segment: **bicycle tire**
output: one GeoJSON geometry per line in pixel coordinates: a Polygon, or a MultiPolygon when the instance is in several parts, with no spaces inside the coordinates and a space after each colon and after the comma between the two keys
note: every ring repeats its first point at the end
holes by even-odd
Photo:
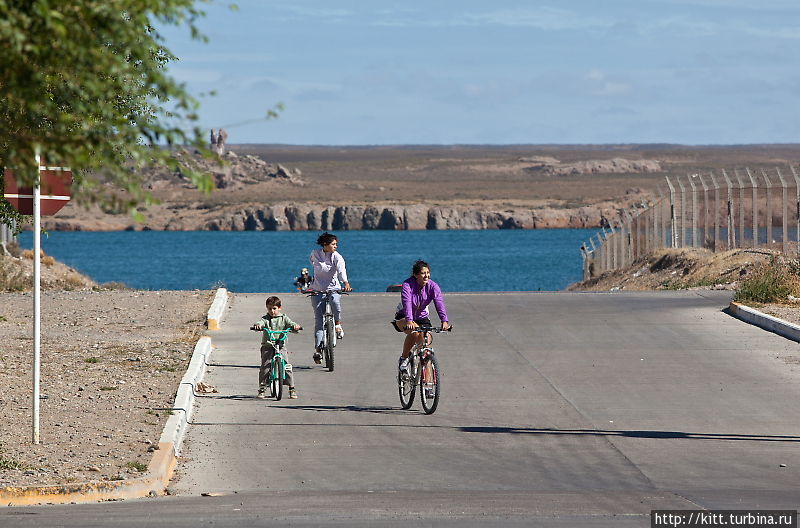
{"type": "Polygon", "coordinates": [[[332,316],[327,319],[325,327],[326,337],[326,341],[324,349],[325,361],[326,368],[331,372],[334,370],[334,361],[335,333],[335,329],[332,316]]]}
{"type": "Polygon", "coordinates": [[[276,401],[281,401],[283,390],[283,382],[285,374],[284,371],[284,364],[281,358],[273,358],[273,368],[272,391],[276,401]]]}
{"type": "Polygon", "coordinates": [[[424,358],[420,367],[421,374],[420,389],[420,400],[425,414],[433,414],[436,410],[439,401],[441,390],[441,370],[435,354],[431,353],[424,358]],[[432,396],[428,396],[429,391],[433,393],[432,396]]]}
{"type": "Polygon", "coordinates": [[[415,369],[414,368],[415,356],[412,355],[409,362],[409,368],[407,372],[398,371],[398,387],[400,400],[402,409],[406,410],[411,408],[415,398],[417,382],[415,369]]]}

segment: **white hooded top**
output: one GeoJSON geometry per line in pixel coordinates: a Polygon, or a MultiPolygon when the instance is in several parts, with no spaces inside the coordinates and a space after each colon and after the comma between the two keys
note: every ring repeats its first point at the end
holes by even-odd
{"type": "Polygon", "coordinates": [[[321,248],[312,251],[310,255],[310,262],[313,267],[314,275],[314,279],[310,287],[315,290],[322,291],[333,289],[341,289],[340,276],[342,282],[348,282],[345,260],[337,251],[331,253],[327,253],[321,248]]]}

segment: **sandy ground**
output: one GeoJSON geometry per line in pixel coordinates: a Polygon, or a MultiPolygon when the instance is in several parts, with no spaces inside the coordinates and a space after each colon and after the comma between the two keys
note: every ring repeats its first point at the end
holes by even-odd
{"type": "Polygon", "coordinates": [[[0,385],[3,389],[0,401],[0,487],[58,484],[96,480],[116,480],[129,478],[145,470],[160,437],[179,384],[197,341],[205,330],[205,318],[214,293],[207,291],[86,290],[44,291],[42,295],[42,321],[40,421],[40,445],[32,444],[33,301],[31,293],[0,293],[0,385]]]}

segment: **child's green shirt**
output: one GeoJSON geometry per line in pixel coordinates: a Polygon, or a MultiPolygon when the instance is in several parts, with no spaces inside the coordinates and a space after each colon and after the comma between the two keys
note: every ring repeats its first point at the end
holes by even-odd
{"type": "MultiPolygon", "coordinates": [[[[268,314],[264,315],[256,324],[260,324],[265,328],[274,331],[289,329],[293,328],[296,323],[289,318],[286,314],[282,313],[280,315],[273,317],[268,314]]],[[[267,342],[274,344],[281,335],[276,335],[270,336],[270,334],[266,332],[262,332],[262,344],[269,343],[267,342]]]]}

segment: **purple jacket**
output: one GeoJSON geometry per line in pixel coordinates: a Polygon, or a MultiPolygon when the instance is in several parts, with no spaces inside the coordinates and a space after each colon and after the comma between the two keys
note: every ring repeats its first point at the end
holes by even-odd
{"type": "Polygon", "coordinates": [[[441,290],[438,284],[430,279],[425,287],[421,287],[418,283],[415,277],[411,276],[402,283],[401,298],[402,311],[407,320],[412,320],[428,317],[427,307],[432,301],[442,322],[448,321],[446,309],[441,290]]]}

